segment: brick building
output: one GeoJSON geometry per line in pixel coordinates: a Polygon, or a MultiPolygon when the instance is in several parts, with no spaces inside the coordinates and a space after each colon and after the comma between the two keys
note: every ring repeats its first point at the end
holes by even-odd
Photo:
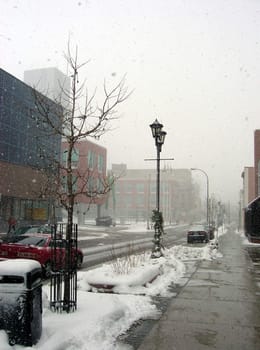
{"type": "MultiPolygon", "coordinates": [[[[113,164],[111,171],[117,178],[114,187],[109,196],[109,206],[110,214],[116,220],[121,222],[136,221],[145,221],[149,224],[152,212],[156,205],[156,170],[146,169],[127,169],[126,164],[113,164]]],[[[198,217],[201,207],[199,197],[199,189],[193,184],[190,170],[186,169],[162,169],[160,173],[160,209],[163,213],[165,222],[181,222],[194,221],[198,217]]]]}
{"type": "Polygon", "coordinates": [[[253,167],[245,167],[243,173],[242,172],[243,184],[243,207],[246,207],[250,201],[251,202],[256,196],[255,185],[255,168],[253,167]]]}
{"type": "Polygon", "coordinates": [[[259,196],[260,194],[260,130],[255,130],[254,135],[254,160],[255,178],[255,198],[259,196]]]}
{"type": "MultiPolygon", "coordinates": [[[[82,140],[77,142],[73,150],[72,159],[73,172],[75,179],[75,192],[78,192],[86,186],[89,193],[93,193],[93,198],[89,197],[83,194],[79,194],[76,199],[76,206],[74,213],[76,221],[80,224],[84,224],[88,220],[92,220],[102,215],[102,206],[106,200],[106,196],[102,195],[95,196],[96,192],[102,191],[106,177],[107,149],[88,140],[82,140]]],[[[68,144],[63,141],[62,144],[62,162],[66,164],[67,156],[67,152],[68,144]]]]}
{"type": "Polygon", "coordinates": [[[240,206],[239,211],[239,227],[244,227],[244,211],[248,204],[256,198],[260,196],[260,130],[258,129],[254,131],[254,166],[249,167],[245,167],[243,171],[241,176],[243,180],[243,187],[240,193],[239,206],[240,206]]]}

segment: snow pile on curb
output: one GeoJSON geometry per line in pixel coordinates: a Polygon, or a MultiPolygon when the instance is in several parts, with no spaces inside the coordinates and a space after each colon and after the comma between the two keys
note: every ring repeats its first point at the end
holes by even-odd
{"type": "Polygon", "coordinates": [[[124,294],[157,295],[164,295],[168,294],[169,286],[173,283],[177,284],[179,280],[185,274],[185,261],[198,260],[210,260],[222,257],[214,245],[208,245],[204,247],[175,246],[169,249],[164,250],[164,256],[158,259],[150,259],[150,253],[146,255],[140,266],[133,267],[125,274],[116,274],[113,267],[113,263],[107,263],[98,268],[85,272],[79,272],[78,279],[79,288],[85,291],[105,291],[124,294]]]}

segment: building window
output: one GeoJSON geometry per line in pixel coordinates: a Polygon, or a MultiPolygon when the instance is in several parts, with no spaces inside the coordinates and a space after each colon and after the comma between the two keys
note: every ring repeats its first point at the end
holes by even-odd
{"type": "MultiPolygon", "coordinates": [[[[72,191],[74,194],[77,190],[77,176],[73,175],[72,178],[72,191]]],[[[62,185],[64,192],[68,193],[67,180],[67,176],[63,176],[62,179],[62,185]]]]}
{"type": "Polygon", "coordinates": [[[104,191],[104,186],[103,182],[101,178],[98,178],[98,192],[101,193],[104,191]]]}
{"type": "Polygon", "coordinates": [[[96,179],[94,177],[90,176],[87,179],[88,188],[88,192],[91,194],[95,192],[96,190],[96,179]]]}
{"type": "Polygon", "coordinates": [[[132,196],[128,196],[130,197],[126,197],[126,201],[125,204],[126,208],[132,208],[132,196]]]}
{"type": "Polygon", "coordinates": [[[150,197],[150,205],[152,208],[156,206],[156,196],[153,194],[151,194],[150,197]]]}
{"type": "Polygon", "coordinates": [[[150,187],[151,194],[152,193],[156,193],[156,184],[154,183],[152,183],[150,187]]]}
{"type": "Polygon", "coordinates": [[[136,187],[138,193],[144,193],[144,184],[142,183],[138,183],[136,187]]]}
{"type": "Polygon", "coordinates": [[[126,183],[126,192],[128,193],[132,193],[133,191],[133,187],[132,183],[126,183]]]}
{"type": "Polygon", "coordinates": [[[88,150],[88,167],[89,169],[93,169],[94,167],[95,154],[92,150],[88,150]]]}
{"type": "Polygon", "coordinates": [[[66,150],[64,150],[62,156],[62,162],[66,167],[67,161],[67,155],[68,151],[66,150]]]}
{"type": "Polygon", "coordinates": [[[136,203],[138,207],[144,207],[144,196],[142,195],[137,195],[136,198],[136,202],[138,203],[136,203]]]}
{"type": "Polygon", "coordinates": [[[79,155],[79,150],[77,149],[73,149],[72,151],[72,155],[71,162],[72,168],[76,168],[78,167],[79,155]]]}
{"type": "Polygon", "coordinates": [[[104,157],[102,155],[98,155],[98,172],[102,173],[104,169],[104,157]]]}
{"type": "Polygon", "coordinates": [[[161,185],[161,192],[167,192],[165,193],[169,192],[169,187],[168,183],[163,182],[161,185]]]}
{"type": "MultiPolygon", "coordinates": [[[[78,167],[79,155],[79,151],[78,149],[74,149],[72,150],[71,161],[71,166],[72,168],[76,168],[78,167]]],[[[67,166],[68,150],[64,150],[63,153],[62,157],[62,161],[65,166],[67,166]]]]}

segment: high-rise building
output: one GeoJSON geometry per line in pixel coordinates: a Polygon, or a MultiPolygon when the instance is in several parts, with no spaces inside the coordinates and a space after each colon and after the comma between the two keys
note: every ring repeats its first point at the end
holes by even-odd
{"type": "Polygon", "coordinates": [[[28,70],[24,72],[24,82],[42,93],[46,96],[62,105],[64,108],[69,105],[68,97],[70,94],[70,78],[61,72],[61,71],[54,67],[49,67],[51,68],[47,68],[28,70]]]}

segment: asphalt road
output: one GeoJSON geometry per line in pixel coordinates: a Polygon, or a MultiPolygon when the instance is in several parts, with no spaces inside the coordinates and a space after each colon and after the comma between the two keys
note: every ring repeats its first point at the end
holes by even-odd
{"type": "MultiPolygon", "coordinates": [[[[121,242],[131,242],[138,239],[149,238],[153,239],[154,231],[150,230],[141,232],[134,232],[128,231],[127,227],[123,226],[103,228],[94,226],[86,226],[84,229],[82,228],[79,229],[79,236],[78,234],[80,248],[93,247],[100,245],[106,245],[113,244],[121,242]]],[[[171,241],[175,240],[181,240],[186,243],[186,237],[187,225],[180,225],[182,226],[167,227],[166,225],[165,232],[166,233],[163,237],[165,245],[170,244],[171,241]]]]}
{"type": "MultiPolygon", "coordinates": [[[[101,228],[92,227],[87,227],[84,229],[79,230],[79,248],[83,249],[84,257],[82,269],[86,269],[121,256],[149,250],[151,250],[153,246],[153,238],[154,232],[152,230],[141,232],[130,232],[126,229],[121,227],[101,228]]],[[[186,236],[187,226],[177,226],[175,227],[166,227],[162,242],[164,247],[168,248],[175,244],[186,244],[186,236]]]]}
{"type": "MultiPolygon", "coordinates": [[[[84,254],[82,269],[87,269],[118,257],[148,250],[152,251],[153,244],[154,230],[146,230],[145,227],[143,232],[131,232],[130,226],[102,227],[93,226],[79,227],[78,234],[78,245],[84,254]]],[[[187,225],[181,225],[183,226],[165,227],[165,233],[162,238],[162,245],[167,248],[175,244],[182,244],[186,243],[186,237],[187,225]]],[[[0,234],[0,238],[6,235],[4,234],[0,234]]]]}

